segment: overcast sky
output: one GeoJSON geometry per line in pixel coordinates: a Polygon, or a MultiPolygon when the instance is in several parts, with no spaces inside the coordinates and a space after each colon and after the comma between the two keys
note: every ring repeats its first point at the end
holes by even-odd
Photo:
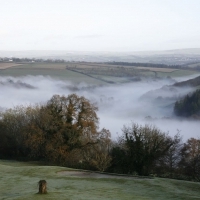
{"type": "Polygon", "coordinates": [[[162,50],[188,48],[200,48],[200,0],[0,0],[0,50],[55,50],[78,51],[133,51],[162,50]]]}

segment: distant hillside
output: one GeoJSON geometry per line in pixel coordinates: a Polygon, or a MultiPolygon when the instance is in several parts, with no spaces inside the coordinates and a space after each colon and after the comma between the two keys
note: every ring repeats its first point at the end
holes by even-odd
{"type": "Polygon", "coordinates": [[[183,55],[189,54],[193,54],[200,55],[200,48],[187,48],[185,49],[176,49],[157,51],[139,51],[123,52],[115,51],[117,52],[101,51],[79,51],[51,50],[38,50],[10,51],[0,51],[0,56],[13,57],[11,56],[18,57],[32,57],[51,56],[62,56],[67,54],[76,55],[93,55],[110,56],[129,55],[162,55],[181,54],[185,54],[183,55]]]}
{"type": "Polygon", "coordinates": [[[200,87],[200,76],[198,76],[198,77],[184,81],[175,83],[172,85],[167,85],[160,88],[161,89],[152,90],[142,95],[140,99],[143,100],[151,101],[155,103],[158,103],[162,105],[174,104],[177,101],[183,98],[188,94],[192,92],[194,92],[197,87],[200,87]],[[184,86],[184,90],[183,88],[184,86]]]}
{"type": "Polygon", "coordinates": [[[75,61],[98,62],[114,62],[112,61],[121,62],[129,62],[148,63],[152,63],[172,65],[185,65],[191,63],[196,63],[200,62],[200,48],[190,48],[186,49],[178,49],[162,51],[142,51],[120,52],[113,52],[101,51],[97,52],[81,51],[42,51],[44,50],[36,51],[38,50],[32,51],[0,51],[0,58],[6,57],[11,58],[15,57],[20,58],[31,58],[54,59],[59,59],[69,61],[75,61]]]}
{"type": "Polygon", "coordinates": [[[186,86],[195,87],[200,86],[200,76],[197,77],[192,79],[190,79],[186,81],[176,83],[172,86],[180,87],[184,87],[186,86]]]}

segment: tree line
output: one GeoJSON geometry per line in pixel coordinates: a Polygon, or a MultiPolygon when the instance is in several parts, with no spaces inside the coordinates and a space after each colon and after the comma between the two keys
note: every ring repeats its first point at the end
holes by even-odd
{"type": "Polygon", "coordinates": [[[21,63],[26,62],[24,63],[30,62],[28,63],[39,62],[56,63],[64,63],[67,62],[63,59],[54,59],[48,58],[50,59],[35,58],[29,58],[23,57],[25,58],[11,57],[12,58],[6,57],[0,57],[0,62],[12,62],[21,63]]]}
{"type": "Polygon", "coordinates": [[[150,63],[146,63],[130,62],[117,62],[113,61],[115,62],[107,62],[106,64],[114,65],[127,66],[131,66],[144,67],[148,67],[163,68],[174,68],[172,69],[176,68],[179,69],[183,67],[180,65],[170,65],[164,64],[150,63]]]}
{"type": "Polygon", "coordinates": [[[192,93],[187,95],[182,99],[178,101],[175,102],[174,111],[177,116],[187,117],[194,116],[200,117],[200,89],[197,89],[196,91],[192,93]]]}
{"type": "Polygon", "coordinates": [[[173,86],[180,87],[198,87],[200,84],[200,76],[198,76],[198,77],[184,81],[175,83],[174,85],[173,83],[173,86]]]}
{"type": "Polygon", "coordinates": [[[104,128],[100,131],[98,128],[99,119],[96,113],[97,107],[84,97],[80,97],[75,94],[67,96],[54,95],[51,99],[44,104],[39,104],[32,106],[18,106],[14,108],[3,111],[0,116],[0,158],[6,159],[33,160],[70,167],[110,172],[114,173],[129,174],[148,175],[152,174],[158,176],[175,178],[200,181],[200,140],[192,138],[183,143],[179,133],[172,137],[158,129],[149,125],[141,126],[133,122],[130,126],[124,126],[122,130],[122,134],[116,141],[112,140],[110,131],[104,128]]]}

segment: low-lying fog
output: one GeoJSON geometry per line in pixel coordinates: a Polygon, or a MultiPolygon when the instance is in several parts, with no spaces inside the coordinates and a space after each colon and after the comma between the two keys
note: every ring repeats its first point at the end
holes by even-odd
{"type": "MultiPolygon", "coordinates": [[[[26,76],[17,78],[11,77],[0,77],[0,105],[1,109],[10,108],[17,105],[27,105],[44,102],[50,99],[55,94],[66,95],[73,93],[83,96],[90,100],[92,102],[96,102],[99,108],[98,115],[100,119],[99,127],[101,128],[105,127],[111,131],[113,139],[120,135],[123,125],[129,125],[132,121],[141,124],[149,123],[150,124],[155,125],[163,131],[167,132],[171,135],[175,135],[178,129],[184,140],[190,137],[199,137],[199,121],[183,120],[178,119],[173,116],[173,104],[177,98],[191,91],[191,88],[179,88],[163,87],[164,85],[173,85],[173,80],[170,79],[153,81],[153,80],[116,85],[103,86],[99,87],[94,87],[81,83],[75,86],[72,83],[54,79],[50,77],[38,76],[26,76]]],[[[181,78],[181,81],[189,78],[181,78]]]]}

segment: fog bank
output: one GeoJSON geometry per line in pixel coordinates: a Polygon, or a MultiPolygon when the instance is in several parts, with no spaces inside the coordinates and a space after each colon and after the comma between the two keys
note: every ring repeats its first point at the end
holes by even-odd
{"type": "MultiPolygon", "coordinates": [[[[9,108],[19,105],[28,105],[38,103],[43,103],[50,99],[55,94],[64,95],[68,95],[72,93],[75,93],[88,99],[92,102],[97,104],[99,109],[98,114],[100,121],[99,127],[102,128],[104,127],[110,130],[114,139],[121,134],[122,125],[128,125],[132,122],[143,124],[148,123],[156,126],[162,130],[162,131],[169,132],[170,135],[175,135],[178,129],[185,139],[190,137],[194,137],[198,138],[199,122],[186,120],[180,120],[173,117],[173,104],[176,98],[171,92],[167,93],[163,90],[158,90],[164,86],[172,84],[172,80],[164,80],[136,82],[118,85],[102,86],[100,87],[92,86],[82,83],[75,85],[69,82],[53,79],[47,76],[26,76],[17,78],[11,77],[0,77],[0,106],[2,109],[9,108]],[[160,96],[164,91],[165,95],[164,101],[162,98],[157,98],[157,92],[155,96],[156,100],[148,96],[147,94],[154,94],[155,89],[158,93],[161,91],[160,96]]],[[[182,95],[191,90],[190,88],[178,88],[175,95],[182,95]]]]}

